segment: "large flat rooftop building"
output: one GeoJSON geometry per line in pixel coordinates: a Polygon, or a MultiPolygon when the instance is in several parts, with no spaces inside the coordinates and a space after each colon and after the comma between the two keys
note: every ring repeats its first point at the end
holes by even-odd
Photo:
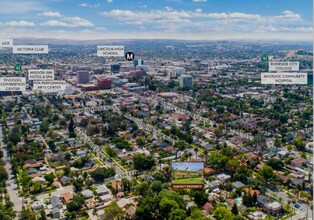
{"type": "Polygon", "coordinates": [[[89,82],[90,72],[88,71],[78,71],[77,74],[77,84],[88,84],[89,82]]]}
{"type": "Polygon", "coordinates": [[[193,77],[190,75],[181,75],[179,79],[181,89],[182,88],[192,88],[193,84],[193,77]]]}

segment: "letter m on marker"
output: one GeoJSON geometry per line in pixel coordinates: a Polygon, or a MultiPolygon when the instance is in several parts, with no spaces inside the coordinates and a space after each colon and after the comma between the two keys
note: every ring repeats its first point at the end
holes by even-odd
{"type": "Polygon", "coordinates": [[[127,53],[126,56],[127,59],[133,59],[133,54],[131,53],[127,53]]]}

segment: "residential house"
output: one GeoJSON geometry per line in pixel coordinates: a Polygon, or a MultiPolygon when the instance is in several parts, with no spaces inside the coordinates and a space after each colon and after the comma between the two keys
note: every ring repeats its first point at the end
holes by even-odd
{"type": "Polygon", "coordinates": [[[206,214],[207,215],[212,213],[213,209],[214,209],[212,204],[208,202],[206,202],[202,208],[202,209],[205,215],[206,214]]]}
{"type": "Polygon", "coordinates": [[[118,191],[122,191],[122,185],[121,181],[112,181],[111,184],[112,188],[118,191]]]}
{"type": "Polygon", "coordinates": [[[110,190],[104,185],[101,185],[97,186],[97,187],[96,191],[97,195],[106,195],[110,194],[110,190]]]}
{"type": "Polygon", "coordinates": [[[291,179],[290,186],[291,184],[291,187],[297,188],[298,185],[302,187],[304,184],[305,180],[303,179],[291,179]]]}
{"type": "Polygon", "coordinates": [[[192,208],[196,206],[196,204],[192,201],[190,202],[188,202],[186,208],[187,210],[192,208]]]}
{"type": "Polygon", "coordinates": [[[253,220],[264,220],[266,218],[266,214],[260,211],[257,211],[249,213],[248,217],[247,215],[248,219],[253,220]]]}
{"type": "Polygon", "coordinates": [[[61,178],[61,182],[63,186],[69,185],[71,183],[72,179],[71,177],[64,176],[61,178]]]}
{"type": "Polygon", "coordinates": [[[35,177],[30,181],[35,182],[39,182],[41,184],[45,184],[46,182],[45,178],[37,176],[35,177]]]}
{"type": "Polygon", "coordinates": [[[59,196],[51,196],[50,198],[50,202],[53,208],[62,208],[63,206],[62,202],[61,201],[59,196]]]}
{"type": "Polygon", "coordinates": [[[43,204],[39,201],[35,201],[35,203],[34,201],[31,207],[33,211],[39,210],[39,209],[43,208],[43,204]]]}
{"type": "Polygon", "coordinates": [[[266,213],[272,215],[276,215],[280,212],[282,208],[281,204],[276,201],[272,202],[271,201],[270,199],[262,195],[259,195],[257,198],[257,202],[259,206],[263,207],[266,213]]]}
{"type": "Polygon", "coordinates": [[[290,161],[290,163],[292,166],[300,168],[308,162],[307,160],[301,157],[297,158],[293,160],[290,161]]]}
{"type": "Polygon", "coordinates": [[[231,176],[226,174],[220,174],[216,176],[216,179],[220,181],[221,183],[225,183],[227,181],[231,179],[231,176]]]}
{"type": "Polygon", "coordinates": [[[56,207],[52,209],[52,217],[58,219],[60,218],[60,209],[56,207]]]}
{"type": "Polygon", "coordinates": [[[258,197],[260,195],[260,191],[258,190],[254,190],[250,188],[245,188],[242,190],[248,194],[251,194],[249,195],[253,197],[255,193],[258,197]]]}
{"type": "Polygon", "coordinates": [[[119,199],[124,197],[124,192],[118,192],[116,195],[117,198],[119,199]]]}
{"type": "Polygon", "coordinates": [[[284,150],[279,151],[277,153],[277,157],[280,159],[284,159],[289,152],[284,150]]]}
{"type": "Polygon", "coordinates": [[[241,181],[237,181],[232,183],[232,187],[235,189],[241,188],[245,186],[241,181]]]}
{"type": "Polygon", "coordinates": [[[234,199],[232,198],[230,198],[226,200],[227,203],[229,207],[232,207],[235,203],[234,199]]]}
{"type": "Polygon", "coordinates": [[[117,204],[120,208],[124,208],[126,205],[131,204],[135,204],[134,200],[130,198],[126,199],[128,198],[121,198],[118,202],[117,200],[117,204]]]}
{"type": "Polygon", "coordinates": [[[187,195],[183,195],[183,199],[186,201],[190,201],[190,197],[187,195]]]}
{"type": "Polygon", "coordinates": [[[78,157],[82,157],[86,156],[86,150],[78,150],[80,151],[76,151],[78,152],[76,153],[78,157]]]}
{"type": "Polygon", "coordinates": [[[129,219],[133,219],[133,218],[135,215],[136,210],[135,206],[131,205],[126,211],[126,217],[129,219]]]}
{"type": "Polygon", "coordinates": [[[106,202],[110,201],[113,197],[111,194],[102,194],[104,195],[100,196],[100,198],[102,202],[106,202]]]}
{"type": "Polygon", "coordinates": [[[41,171],[35,168],[29,168],[27,171],[27,172],[29,175],[32,174],[40,172],[41,171]]]}
{"type": "Polygon", "coordinates": [[[209,189],[213,189],[211,190],[218,188],[220,184],[221,183],[217,180],[213,181],[212,181],[208,183],[208,184],[209,189]]]}
{"type": "Polygon", "coordinates": [[[204,170],[204,174],[211,174],[215,172],[215,170],[211,168],[207,167],[205,167],[204,170]]]}
{"type": "Polygon", "coordinates": [[[275,201],[274,202],[268,203],[265,208],[265,212],[271,215],[276,215],[281,211],[282,207],[282,206],[279,202],[275,201]]]}
{"type": "Polygon", "coordinates": [[[86,198],[92,198],[93,196],[93,192],[91,190],[87,189],[85,190],[84,190],[80,193],[86,198]]]}
{"type": "Polygon", "coordinates": [[[63,200],[65,204],[67,204],[73,200],[73,193],[71,192],[67,192],[69,193],[65,193],[61,195],[61,197],[63,200]]]}

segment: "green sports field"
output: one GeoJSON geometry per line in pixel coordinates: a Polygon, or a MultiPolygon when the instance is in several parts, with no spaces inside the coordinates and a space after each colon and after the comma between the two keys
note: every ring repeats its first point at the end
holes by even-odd
{"type": "Polygon", "coordinates": [[[173,184],[203,184],[203,182],[202,177],[198,177],[194,178],[182,179],[173,180],[172,183],[173,184]]]}

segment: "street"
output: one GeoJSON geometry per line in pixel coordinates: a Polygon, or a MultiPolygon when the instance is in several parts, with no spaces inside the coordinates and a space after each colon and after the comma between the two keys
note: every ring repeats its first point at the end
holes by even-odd
{"type": "MultiPolygon", "coordinates": [[[[59,196],[66,193],[71,192],[73,193],[73,186],[71,185],[68,186],[59,188],[56,191],[50,192],[52,197],[54,194],[55,196],[59,196]]],[[[50,198],[49,193],[43,193],[45,194],[41,194],[37,196],[36,196],[39,201],[41,201],[47,198],[50,198]]]]}
{"type": "Polygon", "coordinates": [[[22,198],[19,197],[18,192],[18,186],[15,182],[15,179],[13,175],[12,174],[11,160],[9,156],[6,148],[4,148],[4,146],[2,134],[2,127],[0,127],[0,136],[1,144],[4,156],[3,157],[4,163],[5,161],[5,169],[7,170],[8,176],[8,180],[6,181],[6,185],[7,191],[10,197],[11,202],[14,204],[13,208],[16,212],[20,212],[22,209],[22,198]]]}
{"type": "Polygon", "coordinates": [[[291,201],[294,199],[285,193],[281,191],[276,192],[269,189],[267,189],[266,192],[268,194],[271,196],[277,195],[275,196],[279,199],[280,198],[282,198],[282,203],[286,204],[290,199],[291,201]]]}
{"type": "Polygon", "coordinates": [[[290,219],[294,220],[298,220],[303,219],[310,220],[314,219],[313,216],[313,211],[308,204],[303,203],[299,203],[300,205],[301,206],[297,209],[294,210],[296,210],[295,212],[296,214],[290,219]]]}

